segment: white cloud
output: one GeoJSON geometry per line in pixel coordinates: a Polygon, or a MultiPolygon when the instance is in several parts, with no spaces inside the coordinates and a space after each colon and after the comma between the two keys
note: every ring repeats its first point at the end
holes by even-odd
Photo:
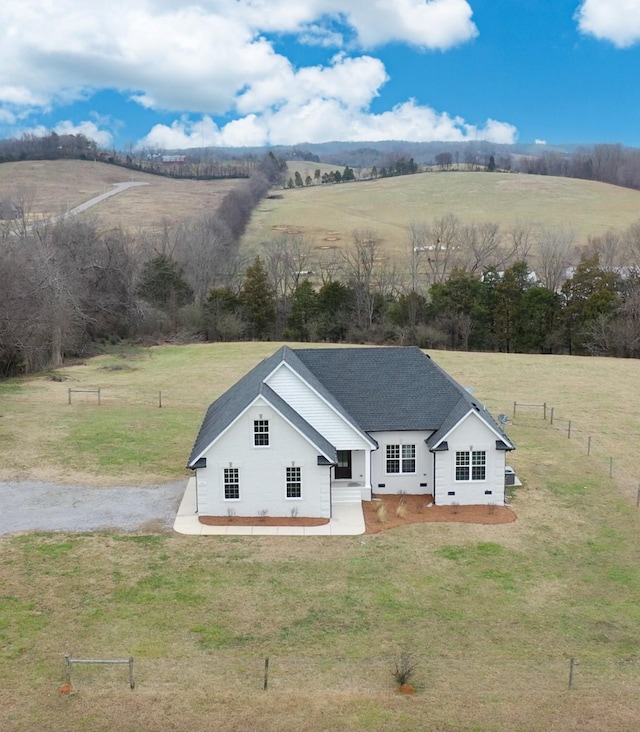
{"type": "Polygon", "coordinates": [[[241,0],[237,5],[236,15],[252,26],[263,31],[286,32],[291,33],[323,27],[320,21],[341,20],[350,27],[359,46],[369,49],[391,42],[407,43],[421,48],[445,50],[474,38],[479,31],[471,20],[473,13],[468,0],[351,0],[347,3],[343,0],[241,0]]]}
{"type": "Polygon", "coordinates": [[[218,128],[209,116],[197,121],[184,117],[169,125],[156,125],[146,137],[139,141],[138,147],[157,147],[165,149],[182,149],[206,146],[239,146],[284,145],[302,143],[316,143],[337,140],[363,141],[400,140],[425,141],[443,141],[486,140],[491,142],[509,144],[517,140],[517,130],[513,125],[489,119],[482,128],[466,124],[463,119],[436,112],[411,100],[379,115],[343,106],[339,100],[314,98],[300,105],[287,104],[259,115],[251,114],[218,128]]]}
{"type": "MultiPolygon", "coordinates": [[[[462,120],[409,101],[381,114],[371,114],[371,104],[389,77],[382,61],[357,49],[372,49],[391,42],[406,44],[422,49],[445,50],[474,38],[478,34],[468,0],[227,0],[113,0],[88,6],[75,0],[2,0],[0,7],[0,71],[11,83],[0,87],[0,112],[7,119],[33,109],[49,109],[77,99],[88,99],[96,90],[112,88],[147,109],[173,111],[178,118],[170,125],[156,125],[140,143],[169,148],[218,144],[233,145],[340,139],[375,140],[381,139],[452,140],[478,136],[497,141],[513,140],[517,131],[509,124],[489,120],[479,131],[462,120]],[[269,34],[294,34],[298,41],[338,47],[339,53],[326,65],[299,68],[277,50],[269,34]],[[218,128],[214,120],[225,115],[240,117],[218,128]]],[[[102,144],[110,144],[114,127],[97,121],[59,123],[88,135],[102,144]]]]}
{"type": "Polygon", "coordinates": [[[539,139],[535,139],[535,144],[538,145],[543,145],[541,146],[547,145],[547,141],[545,140],[539,139]]]}
{"type": "Polygon", "coordinates": [[[85,121],[75,124],[68,120],[58,122],[53,129],[56,133],[61,135],[65,134],[74,135],[81,134],[97,143],[103,147],[109,147],[113,141],[113,134],[107,130],[100,129],[96,123],[92,121],[85,121]]]}
{"type": "Polygon", "coordinates": [[[580,30],[601,40],[609,41],[619,48],[627,48],[640,41],[640,0],[585,0],[576,12],[576,17],[580,30]]]}

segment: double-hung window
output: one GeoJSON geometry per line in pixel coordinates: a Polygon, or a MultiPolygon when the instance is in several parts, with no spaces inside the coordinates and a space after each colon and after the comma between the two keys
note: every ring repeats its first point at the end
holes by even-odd
{"type": "Polygon", "coordinates": [[[456,451],[456,481],[482,481],[486,479],[486,451],[456,451]]]}
{"type": "Polygon", "coordinates": [[[392,444],[386,446],[386,474],[411,474],[416,472],[416,466],[415,445],[411,444],[406,445],[392,444]]]}
{"type": "Polygon", "coordinates": [[[286,467],[286,498],[291,499],[297,499],[301,498],[301,467],[286,467]]]}
{"type": "Polygon", "coordinates": [[[254,420],[254,446],[261,447],[269,446],[269,420],[258,419],[260,420],[254,420]]]}
{"type": "Polygon", "coordinates": [[[224,468],[224,496],[225,500],[239,500],[240,498],[239,468],[224,468]]]}

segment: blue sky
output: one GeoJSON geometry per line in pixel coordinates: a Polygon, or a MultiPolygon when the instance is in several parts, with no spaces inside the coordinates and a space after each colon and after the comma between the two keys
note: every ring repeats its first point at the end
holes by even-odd
{"type": "Polygon", "coordinates": [[[106,147],[182,148],[215,145],[293,144],[334,140],[480,140],[549,144],[615,142],[640,147],[640,0],[212,0],[112,0],[89,8],[85,0],[3,0],[0,6],[0,138],[26,133],[82,132],[106,147]]]}

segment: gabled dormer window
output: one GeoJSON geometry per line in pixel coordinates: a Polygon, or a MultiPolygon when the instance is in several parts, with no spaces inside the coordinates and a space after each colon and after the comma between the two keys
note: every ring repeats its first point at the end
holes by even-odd
{"type": "Polygon", "coordinates": [[[260,420],[254,420],[254,446],[261,447],[269,446],[269,424],[268,420],[258,419],[260,420]]]}

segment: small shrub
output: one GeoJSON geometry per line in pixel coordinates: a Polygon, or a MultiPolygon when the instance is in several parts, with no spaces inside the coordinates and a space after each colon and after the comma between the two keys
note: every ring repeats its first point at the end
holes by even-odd
{"type": "Polygon", "coordinates": [[[401,499],[398,504],[396,510],[396,516],[401,519],[405,519],[407,515],[407,507],[405,499],[401,499]]]}
{"type": "Polygon", "coordinates": [[[459,502],[456,501],[451,504],[452,506],[452,510],[453,514],[457,514],[459,510],[459,502]]]}
{"type": "Polygon", "coordinates": [[[233,518],[236,514],[236,513],[235,509],[231,508],[228,508],[227,511],[227,515],[229,520],[233,518]]]}
{"type": "Polygon", "coordinates": [[[298,515],[298,508],[296,507],[292,507],[290,511],[290,514],[291,518],[296,518],[298,515]]]}
{"type": "Polygon", "coordinates": [[[407,652],[403,652],[396,660],[393,675],[397,683],[401,686],[408,683],[414,673],[417,663],[413,661],[412,655],[407,652]]]}
{"type": "Polygon", "coordinates": [[[379,523],[386,523],[387,519],[387,510],[385,504],[381,502],[376,506],[376,510],[377,520],[379,523]]]}
{"type": "Polygon", "coordinates": [[[496,504],[492,502],[491,501],[488,505],[488,511],[489,515],[493,515],[495,512],[496,504]]]}
{"type": "Polygon", "coordinates": [[[260,519],[260,520],[264,520],[266,516],[267,516],[269,512],[268,509],[262,509],[258,511],[258,515],[260,519]]]}

